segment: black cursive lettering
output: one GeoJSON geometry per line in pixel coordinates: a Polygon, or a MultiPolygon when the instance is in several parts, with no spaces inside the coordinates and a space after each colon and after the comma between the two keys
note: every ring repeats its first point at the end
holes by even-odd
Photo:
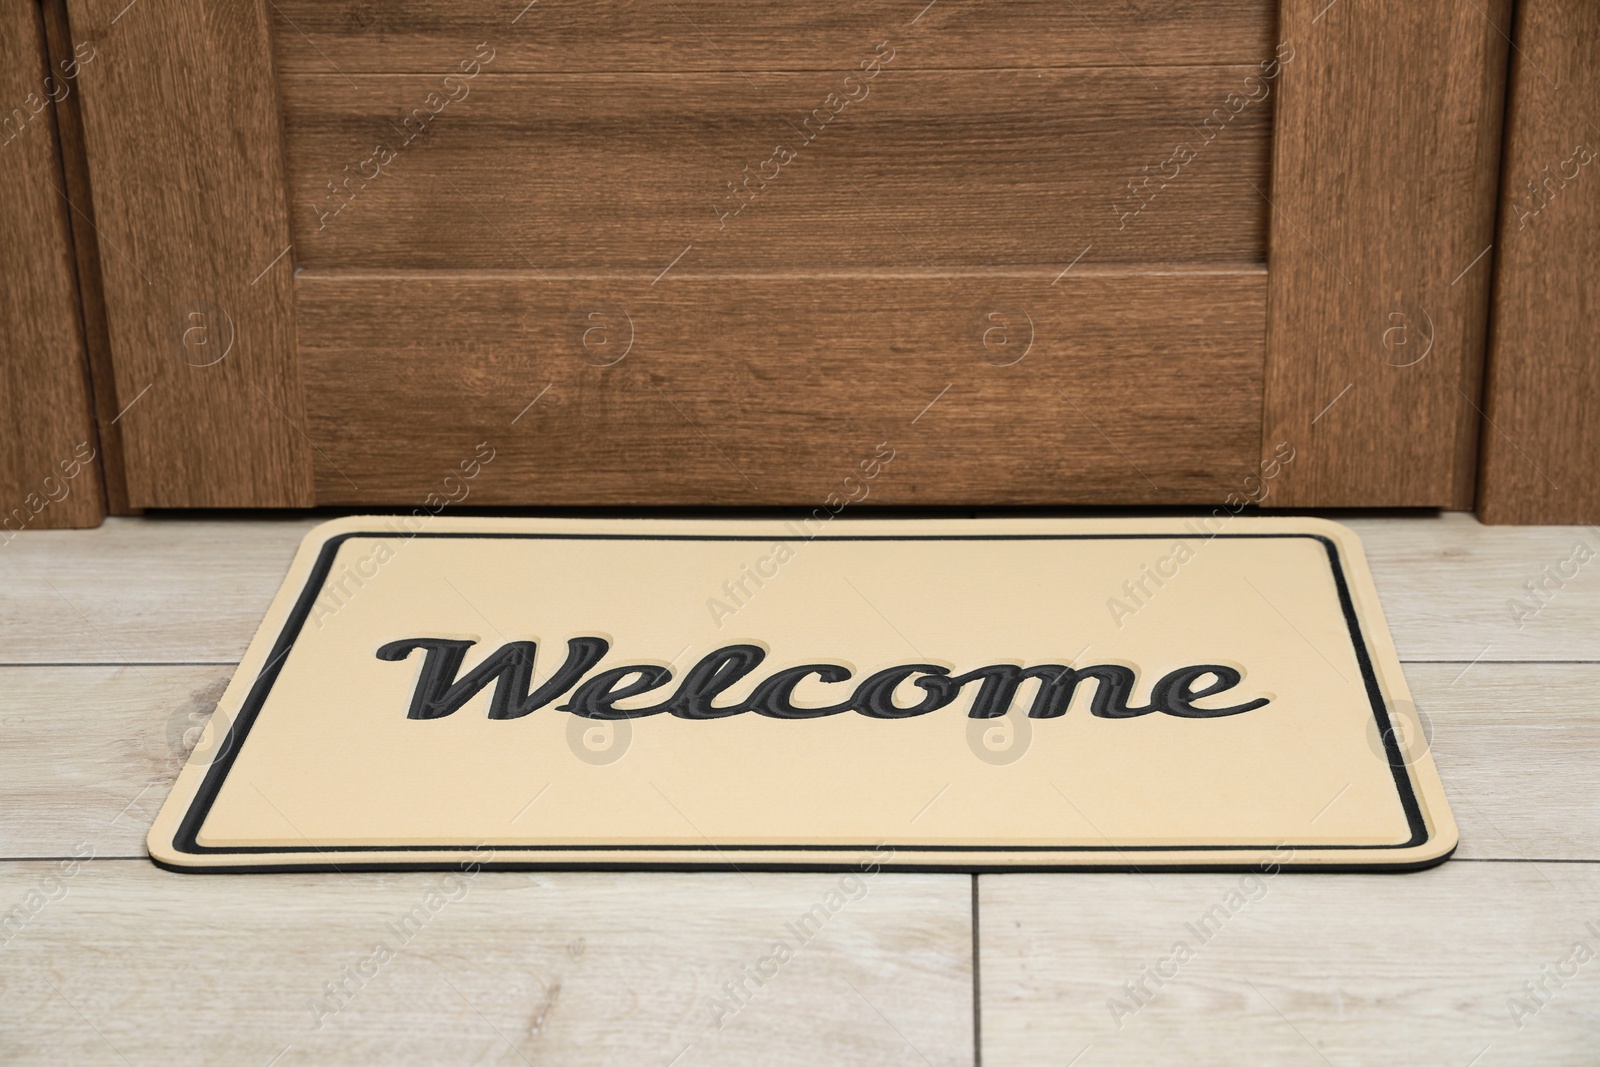
{"type": "Polygon", "coordinates": [[[718,705],[717,699],[755,672],[768,655],[758,644],[729,644],[706,655],[684,673],[672,695],[658,704],[636,708],[618,708],[620,702],[667,686],[674,678],[671,668],[650,663],[618,666],[584,678],[611,649],[603,637],[569,639],[567,659],[551,677],[530,693],[537,650],[534,641],[512,641],[495,650],[469,672],[461,674],[472,640],[418,637],[391,642],[376,650],[379,660],[401,661],[420,648],[425,654],[406,717],[433,720],[452,714],[490,684],[489,719],[516,719],[545,706],[576,686],[570,700],[556,709],[589,719],[612,720],[667,714],[683,719],[709,720],[747,713],[788,720],[812,719],[854,711],[869,718],[898,719],[922,716],[950,705],[969,685],[978,684],[967,716],[984,720],[1008,714],[1024,682],[1037,683],[1027,716],[1037,720],[1065,716],[1081,683],[1095,683],[1088,711],[1097,718],[1128,719],[1157,712],[1192,720],[1238,715],[1267,705],[1271,698],[1261,697],[1231,706],[1201,707],[1196,702],[1236,688],[1244,680],[1240,670],[1222,664],[1197,664],[1173,669],[1153,685],[1148,706],[1129,705],[1138,680],[1134,668],[1113,663],[1084,666],[993,664],[952,676],[948,668],[928,663],[903,664],[880,670],[858,682],[850,698],[822,707],[797,707],[794,689],[810,675],[829,685],[851,680],[851,670],[839,664],[813,663],[780,669],[758,682],[745,701],[718,705]],[[912,679],[923,695],[913,705],[896,704],[895,691],[912,679]]]}

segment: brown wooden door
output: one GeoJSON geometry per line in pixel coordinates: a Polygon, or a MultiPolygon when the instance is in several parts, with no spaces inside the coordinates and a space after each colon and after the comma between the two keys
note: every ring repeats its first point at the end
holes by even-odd
{"type": "Polygon", "coordinates": [[[1470,506],[1487,291],[1509,0],[1334,0],[1146,0],[733,3],[726,0],[404,0],[66,1],[72,32],[102,58],[83,72],[82,119],[114,374],[98,381],[122,416],[109,434],[134,506],[689,504],[1266,503],[1301,506],[1470,506]]]}

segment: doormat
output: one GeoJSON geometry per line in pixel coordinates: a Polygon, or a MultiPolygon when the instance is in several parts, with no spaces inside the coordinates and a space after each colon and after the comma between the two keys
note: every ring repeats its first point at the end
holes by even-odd
{"type": "Polygon", "coordinates": [[[1338,524],[1307,518],[859,521],[526,520],[398,517],[341,518],[312,530],[148,837],[153,861],[176,871],[608,868],[1005,871],[1083,869],[1415,869],[1444,860],[1457,835],[1356,536],[1338,524]]]}

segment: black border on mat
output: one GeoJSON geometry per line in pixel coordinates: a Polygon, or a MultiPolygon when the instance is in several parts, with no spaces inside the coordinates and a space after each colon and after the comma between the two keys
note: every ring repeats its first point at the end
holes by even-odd
{"type": "MultiPolygon", "coordinates": [[[[469,845],[203,846],[196,837],[321,591],[340,547],[350,539],[396,537],[395,531],[354,531],[327,538],[288,618],[196,794],[173,836],[172,848],[186,856],[319,853],[323,862],[200,867],[152,861],[164,869],[189,873],[243,873],[339,870],[364,871],[455,869],[460,863],[440,860],[337,863],[343,857],[364,852],[467,852],[469,845]]],[[[1396,739],[1334,540],[1318,533],[1211,534],[1206,539],[1311,539],[1324,545],[1350,637],[1411,835],[1405,843],[1372,845],[1138,845],[1134,846],[1000,845],[665,845],[492,845],[495,852],[708,852],[848,852],[870,847],[889,847],[897,854],[1075,852],[1102,854],[1244,851],[1270,847],[1323,852],[1415,849],[1430,839],[1411,779],[1396,739]]],[[[544,862],[531,860],[482,862],[485,869],[665,870],[848,871],[856,866],[829,862],[763,863],[647,861],[544,862]]],[[[895,871],[1005,873],[1030,871],[1245,870],[1258,864],[1054,865],[956,865],[894,863],[895,871]]],[[[464,531],[409,534],[402,537],[450,539],[709,541],[771,541],[769,536],[733,535],[505,533],[464,531]]],[[[815,539],[828,541],[1165,540],[1195,535],[1188,533],[1070,534],[841,535],[815,539]]],[[[1329,871],[1402,871],[1428,868],[1446,860],[1454,850],[1435,859],[1387,864],[1280,864],[1281,869],[1329,871]]]]}

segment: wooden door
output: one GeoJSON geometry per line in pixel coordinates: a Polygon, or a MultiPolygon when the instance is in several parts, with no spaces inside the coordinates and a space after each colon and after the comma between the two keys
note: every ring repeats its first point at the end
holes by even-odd
{"type": "Polygon", "coordinates": [[[72,33],[104,57],[83,75],[82,117],[113,367],[96,385],[112,395],[130,506],[720,504],[1218,504],[1470,507],[1484,331],[1509,1],[1086,0],[740,3],[723,0],[402,0],[66,1],[72,33]]]}

